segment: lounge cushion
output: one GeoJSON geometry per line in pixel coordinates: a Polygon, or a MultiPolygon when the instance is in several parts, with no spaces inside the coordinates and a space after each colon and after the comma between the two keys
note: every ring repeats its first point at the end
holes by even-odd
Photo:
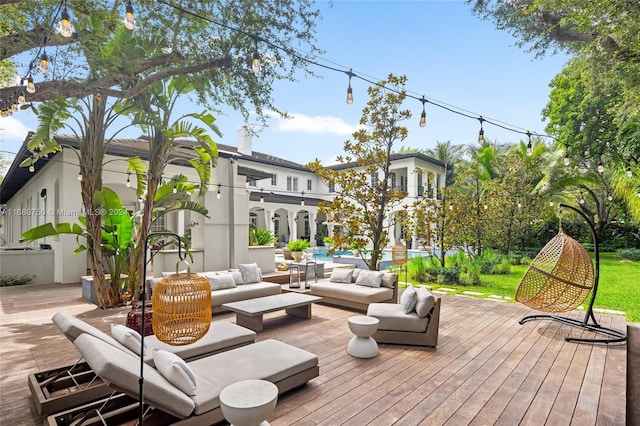
{"type": "Polygon", "coordinates": [[[336,268],[332,271],[329,282],[340,283],[351,283],[352,281],[353,269],[336,268]]]}
{"type": "Polygon", "coordinates": [[[242,275],[243,281],[247,284],[260,282],[262,278],[260,270],[256,262],[251,264],[239,264],[239,268],[242,275]]]}
{"type": "Polygon", "coordinates": [[[76,317],[62,312],[58,312],[51,317],[53,322],[68,339],[73,343],[77,337],[84,333],[89,334],[123,350],[128,351],[126,347],[121,344],[111,336],[103,332],[95,327],[76,317]]]}
{"type": "Polygon", "coordinates": [[[405,313],[409,313],[415,310],[415,308],[417,301],[417,295],[415,290],[413,286],[409,285],[402,294],[400,300],[400,304],[403,306],[405,313]]]}
{"type": "Polygon", "coordinates": [[[155,366],[162,376],[175,386],[188,395],[194,396],[197,392],[196,380],[192,371],[185,361],[173,353],[162,350],[153,350],[153,358],[155,366]]]}
{"type": "Polygon", "coordinates": [[[212,292],[214,291],[231,288],[236,288],[236,283],[234,277],[231,273],[225,273],[221,274],[215,273],[207,273],[206,277],[210,284],[212,292]]]}
{"type": "Polygon", "coordinates": [[[377,271],[366,270],[362,270],[359,274],[355,282],[356,285],[369,286],[367,287],[379,288],[381,285],[383,272],[377,271]]]}
{"type": "Polygon", "coordinates": [[[418,316],[422,318],[426,317],[432,309],[436,304],[436,300],[434,296],[430,291],[423,287],[419,287],[416,293],[417,300],[415,310],[418,316]]]}
{"type": "MultiPolygon", "coordinates": [[[[136,355],[139,355],[143,344],[141,335],[136,331],[124,325],[120,324],[111,324],[111,333],[114,338],[120,343],[126,347],[136,355]]],[[[141,352],[146,353],[146,344],[141,352]]]]}
{"type": "Polygon", "coordinates": [[[319,282],[311,284],[311,294],[316,296],[339,299],[363,304],[387,301],[393,299],[393,290],[385,287],[376,288],[352,284],[343,284],[327,282],[319,282]]]}
{"type": "Polygon", "coordinates": [[[397,279],[397,275],[393,273],[388,272],[384,272],[382,276],[382,278],[381,285],[388,288],[394,288],[397,283],[396,284],[397,279]]]}
{"type": "Polygon", "coordinates": [[[318,365],[318,356],[304,350],[273,339],[269,339],[229,351],[224,352],[188,363],[194,373],[198,384],[198,394],[192,397],[196,405],[195,414],[201,414],[219,407],[219,395],[224,387],[238,381],[252,379],[259,379],[277,382],[314,367],[318,365]]]}
{"type": "Polygon", "coordinates": [[[425,332],[428,324],[428,318],[420,318],[415,311],[408,314],[404,313],[404,308],[401,304],[381,303],[374,303],[369,305],[366,315],[378,318],[379,322],[378,330],[414,332],[425,332]]]}
{"type": "MultiPolygon", "coordinates": [[[[106,382],[111,383],[119,389],[131,395],[139,395],[139,385],[140,362],[138,357],[120,350],[99,339],[87,334],[83,334],[74,341],[76,347],[96,374],[106,382]]],[[[181,418],[187,417],[193,413],[196,404],[191,398],[164,378],[157,370],[148,364],[144,364],[143,368],[145,400],[152,405],[160,408],[164,411],[181,418]]]]}

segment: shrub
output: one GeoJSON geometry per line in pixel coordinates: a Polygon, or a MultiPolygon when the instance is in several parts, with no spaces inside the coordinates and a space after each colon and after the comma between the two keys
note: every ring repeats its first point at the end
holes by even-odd
{"type": "Polygon", "coordinates": [[[640,249],[620,249],[616,251],[617,254],[620,258],[635,261],[640,261],[640,249]]]}
{"type": "Polygon", "coordinates": [[[35,275],[26,274],[20,277],[16,276],[0,275],[0,287],[11,286],[27,285],[32,283],[35,275]]]}
{"type": "Polygon", "coordinates": [[[467,270],[460,274],[460,282],[465,285],[476,286],[481,284],[480,273],[480,265],[477,263],[468,263],[467,270]]]}
{"type": "Polygon", "coordinates": [[[509,257],[508,257],[511,264],[512,265],[520,265],[523,257],[521,254],[510,254],[509,257]]]}
{"type": "Polygon", "coordinates": [[[288,244],[287,246],[290,251],[303,251],[309,248],[309,242],[305,240],[297,239],[295,240],[291,240],[288,244]]]}
{"type": "Polygon", "coordinates": [[[275,244],[278,240],[272,231],[259,227],[255,227],[249,229],[249,246],[257,246],[270,245],[275,244]]]}
{"type": "Polygon", "coordinates": [[[509,258],[505,257],[503,257],[501,261],[496,265],[495,266],[494,270],[494,274],[505,275],[509,274],[511,271],[511,262],[509,258]]]}
{"type": "Polygon", "coordinates": [[[527,256],[523,256],[520,261],[520,264],[523,265],[529,265],[532,263],[533,259],[533,258],[527,256]]]}
{"type": "Polygon", "coordinates": [[[429,262],[424,258],[419,256],[411,258],[408,262],[407,265],[409,272],[409,276],[419,282],[425,282],[429,281],[430,275],[426,272],[429,266],[429,262]]]}
{"type": "Polygon", "coordinates": [[[480,272],[483,274],[493,274],[497,263],[496,261],[492,260],[481,259],[479,262],[480,268],[480,272]]]}

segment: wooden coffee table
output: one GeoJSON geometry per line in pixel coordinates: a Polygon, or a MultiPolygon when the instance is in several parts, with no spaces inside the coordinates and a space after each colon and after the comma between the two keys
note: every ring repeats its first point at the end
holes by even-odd
{"type": "Polygon", "coordinates": [[[321,297],[314,296],[292,292],[275,295],[222,304],[222,308],[236,313],[236,324],[257,331],[263,331],[263,316],[264,314],[285,309],[286,314],[307,319],[311,318],[311,303],[322,301],[321,297]]]}

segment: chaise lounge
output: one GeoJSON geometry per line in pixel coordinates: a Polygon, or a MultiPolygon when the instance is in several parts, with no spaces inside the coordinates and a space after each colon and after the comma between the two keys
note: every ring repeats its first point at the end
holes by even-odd
{"type": "MultiPolygon", "coordinates": [[[[28,382],[38,413],[45,415],[67,409],[108,395],[111,391],[95,374],[86,362],[78,362],[73,365],[29,374],[28,382]]],[[[193,360],[255,342],[256,333],[243,327],[224,321],[211,322],[210,328],[206,335],[196,343],[180,346],[170,346],[160,341],[153,335],[145,336],[145,346],[149,352],[153,349],[163,349],[174,353],[185,360],[193,360]]],[[[82,334],[89,334],[125,351],[133,353],[114,338],[80,319],[62,312],[58,312],[52,317],[52,321],[72,343],[82,334]]],[[[153,363],[152,356],[146,356],[145,362],[153,363]]]]}
{"type": "MultiPolygon", "coordinates": [[[[224,420],[220,406],[219,394],[227,386],[238,381],[252,379],[260,379],[270,381],[278,387],[278,392],[282,393],[304,384],[311,379],[319,375],[318,357],[312,353],[276,340],[269,339],[185,363],[193,378],[193,389],[188,394],[178,380],[148,364],[144,364],[144,401],[154,409],[148,416],[153,416],[157,410],[161,411],[164,417],[168,415],[175,417],[170,424],[187,425],[213,424],[224,420]]],[[[99,377],[114,389],[121,391],[134,398],[139,396],[139,359],[134,355],[91,335],[83,334],[74,341],[76,347],[99,377]]],[[[56,419],[64,419],[70,415],[63,413],[49,417],[49,424],[57,424],[56,419]]],[[[108,425],[115,421],[109,418],[109,413],[100,413],[108,425]]],[[[87,418],[85,424],[100,423],[96,414],[96,419],[87,418]]],[[[133,416],[137,415],[137,411],[133,409],[133,416]]],[[[116,410],[118,417],[123,414],[116,410]]],[[[76,412],[74,416],[83,415],[76,412]]]]}

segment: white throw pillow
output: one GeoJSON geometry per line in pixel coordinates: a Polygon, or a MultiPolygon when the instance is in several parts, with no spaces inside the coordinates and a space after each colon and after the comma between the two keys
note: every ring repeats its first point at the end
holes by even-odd
{"type": "Polygon", "coordinates": [[[329,282],[340,283],[351,283],[352,276],[353,272],[353,269],[336,268],[332,271],[329,282]]]}
{"type": "MultiPolygon", "coordinates": [[[[118,324],[111,324],[111,333],[114,338],[120,343],[126,347],[139,356],[141,347],[142,339],[141,335],[136,331],[124,325],[118,324]]],[[[146,351],[146,344],[145,346],[145,353],[146,351]]]]}
{"type": "Polygon", "coordinates": [[[230,268],[229,273],[231,273],[234,279],[236,286],[245,284],[245,282],[243,279],[242,274],[239,269],[231,269],[230,268]]]}
{"type": "Polygon", "coordinates": [[[361,270],[355,282],[356,285],[366,286],[375,288],[379,288],[381,285],[384,272],[379,271],[365,270],[361,270]]]}
{"type": "Polygon", "coordinates": [[[251,264],[240,264],[239,267],[243,280],[246,284],[255,283],[261,282],[261,272],[259,268],[255,262],[251,264]]]}
{"type": "Polygon", "coordinates": [[[403,307],[406,314],[411,313],[415,308],[417,301],[417,295],[415,290],[413,286],[409,285],[401,295],[400,303],[403,307]]]}
{"type": "Polygon", "coordinates": [[[230,273],[224,273],[222,274],[207,274],[206,277],[210,284],[212,291],[220,290],[224,289],[235,288],[236,284],[233,275],[230,273]]]}
{"type": "Polygon", "coordinates": [[[154,349],[153,354],[154,363],[156,368],[165,379],[188,395],[192,396],[196,395],[196,379],[191,369],[186,362],[175,354],[167,351],[154,349]]]}
{"type": "Polygon", "coordinates": [[[435,297],[430,291],[423,287],[419,287],[416,293],[416,297],[417,301],[416,303],[415,310],[417,314],[421,319],[427,316],[436,303],[435,297]]]}

